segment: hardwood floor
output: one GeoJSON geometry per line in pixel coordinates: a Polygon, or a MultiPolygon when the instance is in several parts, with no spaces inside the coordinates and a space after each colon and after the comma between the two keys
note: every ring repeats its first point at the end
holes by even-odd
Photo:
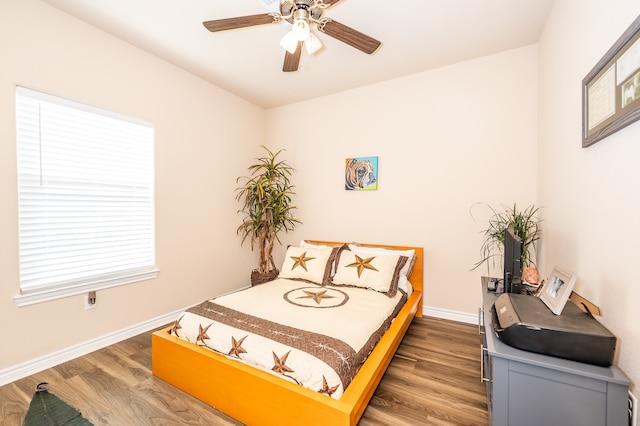
{"type": "MultiPolygon", "coordinates": [[[[37,384],[46,381],[52,393],[78,409],[96,426],[165,425],[240,425],[236,421],[151,375],[151,331],[4,386],[0,388],[0,424],[6,426],[21,425],[37,384]]],[[[480,383],[479,338],[477,326],[426,317],[414,320],[363,416],[359,424],[363,426],[395,425],[468,425],[479,426],[488,424],[485,386],[480,383]]]]}

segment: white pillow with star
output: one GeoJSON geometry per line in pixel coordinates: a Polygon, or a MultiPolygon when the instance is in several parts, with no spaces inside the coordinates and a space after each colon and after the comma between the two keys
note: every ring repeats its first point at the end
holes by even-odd
{"type": "Polygon", "coordinates": [[[322,248],[308,248],[294,247],[290,246],[287,250],[285,257],[279,276],[281,278],[296,279],[300,279],[323,285],[330,280],[331,269],[336,253],[338,249],[330,247],[322,248]]]}
{"type": "Polygon", "coordinates": [[[396,294],[398,287],[398,282],[401,270],[408,260],[408,257],[397,255],[378,255],[370,253],[347,250],[342,250],[337,261],[337,270],[331,282],[335,285],[346,285],[366,288],[387,294],[390,298],[396,294]]]}

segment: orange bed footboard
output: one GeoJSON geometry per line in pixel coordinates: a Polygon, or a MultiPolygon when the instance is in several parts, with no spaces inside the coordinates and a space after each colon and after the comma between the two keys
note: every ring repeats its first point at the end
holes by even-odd
{"type": "Polygon", "coordinates": [[[415,315],[422,316],[422,249],[420,248],[414,271],[410,280],[414,286],[414,292],[347,388],[341,398],[337,400],[284,380],[279,377],[244,364],[170,335],[169,328],[157,331],[152,336],[152,366],[153,374],[230,416],[248,425],[289,425],[294,426],[307,425],[355,426],[359,420],[404,336],[415,315]]]}

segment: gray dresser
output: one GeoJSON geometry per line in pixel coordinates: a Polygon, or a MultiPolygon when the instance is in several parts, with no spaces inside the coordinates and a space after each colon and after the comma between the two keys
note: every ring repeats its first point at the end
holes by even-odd
{"type": "Polygon", "coordinates": [[[482,278],[483,305],[479,315],[479,328],[482,335],[481,358],[481,379],[486,383],[490,424],[496,426],[627,426],[627,408],[629,381],[622,371],[615,366],[602,367],[520,350],[507,345],[499,340],[493,329],[491,309],[497,294],[487,291],[487,278],[482,278]]]}

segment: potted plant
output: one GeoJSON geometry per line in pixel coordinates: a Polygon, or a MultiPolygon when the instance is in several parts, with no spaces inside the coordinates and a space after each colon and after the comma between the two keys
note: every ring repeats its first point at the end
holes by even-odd
{"type": "Polygon", "coordinates": [[[256,162],[248,167],[249,175],[236,178],[238,183],[244,184],[236,189],[236,199],[242,203],[242,207],[237,213],[243,212],[244,216],[242,223],[237,229],[237,233],[242,236],[241,246],[248,238],[250,242],[252,252],[257,245],[259,256],[258,266],[251,274],[252,284],[256,284],[274,279],[279,272],[275,265],[272,255],[275,241],[281,243],[278,236],[279,232],[293,230],[296,223],[300,223],[293,215],[293,211],[296,207],[292,205],[293,187],[290,180],[294,169],[283,160],[278,160],[278,156],[284,149],[274,152],[263,146],[268,155],[256,159],[256,162]]]}
{"type": "MultiPolygon", "coordinates": [[[[535,243],[540,239],[540,219],[536,216],[540,208],[532,204],[520,212],[514,203],[512,208],[504,206],[500,211],[483,203],[475,203],[486,206],[492,213],[489,219],[487,228],[483,231],[483,242],[480,249],[482,258],[473,266],[472,271],[486,263],[488,270],[490,265],[494,265],[496,260],[502,261],[505,231],[509,226],[513,226],[514,232],[522,240],[521,263],[524,272],[529,268],[534,268],[529,270],[533,280],[537,273],[535,261],[536,247],[535,243]]],[[[536,277],[535,282],[539,281],[536,277]]]]}

